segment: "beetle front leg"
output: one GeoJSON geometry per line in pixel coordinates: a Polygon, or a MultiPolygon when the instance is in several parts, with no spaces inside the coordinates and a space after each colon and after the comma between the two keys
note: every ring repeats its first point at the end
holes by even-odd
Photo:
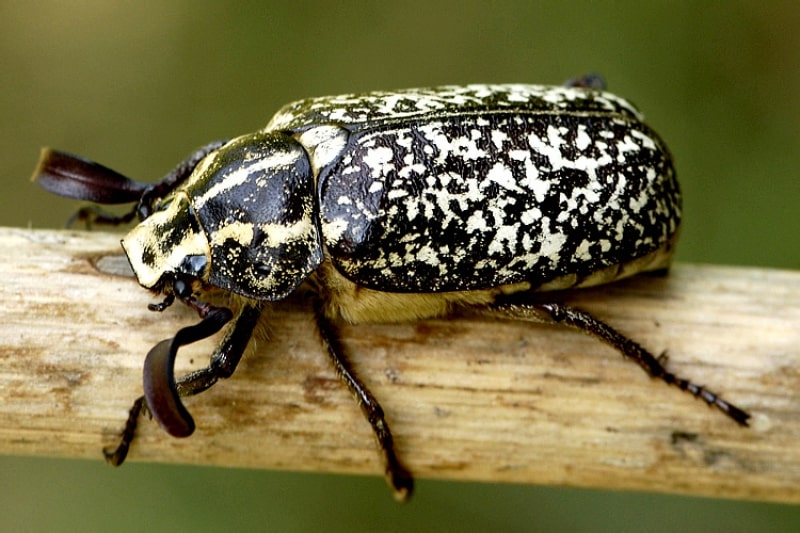
{"type": "Polygon", "coordinates": [[[132,406],[129,411],[128,417],[124,428],[120,435],[120,442],[115,448],[107,447],[103,449],[104,456],[107,462],[113,466],[120,466],[125,460],[135,435],[135,431],[138,424],[139,417],[146,412],[148,412],[144,396],[141,396],[134,401],[132,406]]]}
{"type": "Polygon", "coordinates": [[[550,321],[563,324],[580,330],[612,346],[629,359],[637,363],[649,376],[659,379],[705,401],[710,406],[714,406],[742,426],[748,426],[749,413],[724,400],[717,394],[684,378],[680,378],[667,371],[662,363],[663,357],[656,357],[635,342],[585,311],[559,303],[525,303],[520,301],[518,293],[500,298],[485,311],[489,314],[503,318],[541,322],[550,321]]]}
{"type": "Polygon", "coordinates": [[[388,424],[385,419],[383,410],[376,398],[361,380],[356,376],[347,360],[337,329],[333,322],[325,316],[323,302],[318,298],[313,305],[317,327],[324,343],[331,362],[337,374],[347,386],[357,401],[374,432],[382,455],[387,482],[394,492],[395,500],[402,502],[407,501],[413,490],[413,478],[409,471],[401,464],[394,449],[393,437],[388,424]]]}
{"type": "Polygon", "coordinates": [[[243,306],[234,319],[234,324],[228,331],[217,349],[212,356],[208,367],[194,371],[181,377],[176,383],[176,388],[180,396],[191,396],[203,392],[212,386],[221,378],[228,378],[234,373],[250,340],[262,310],[261,305],[248,305],[243,306]]]}
{"type": "MultiPolygon", "coordinates": [[[[144,377],[146,395],[138,398],[129,411],[129,416],[117,447],[104,449],[105,459],[115,467],[124,462],[134,437],[139,417],[145,413],[153,414],[165,430],[173,436],[182,437],[190,435],[195,428],[191,416],[180,401],[181,397],[195,395],[208,389],[220,379],[230,377],[234,372],[245,351],[261,312],[261,306],[246,304],[239,310],[221,343],[213,354],[208,367],[192,372],[174,381],[172,366],[177,348],[213,334],[227,321],[224,316],[205,318],[200,324],[180,330],[175,338],[163,341],[154,347],[148,355],[145,366],[144,377]]],[[[225,308],[212,308],[212,312],[223,311],[220,315],[224,315],[225,308]]]]}

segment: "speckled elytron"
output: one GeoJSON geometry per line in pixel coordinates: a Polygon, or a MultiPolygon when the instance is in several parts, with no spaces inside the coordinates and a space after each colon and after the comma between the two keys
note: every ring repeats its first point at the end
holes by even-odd
{"type": "Polygon", "coordinates": [[[534,321],[550,320],[572,326],[611,344],[652,375],[691,393],[746,426],[749,415],[708,390],[666,371],[659,359],[588,313],[543,298],[531,299],[531,292],[605,283],[643,271],[668,268],[680,221],[681,199],[668,150],[630,103],[609,93],[587,87],[556,87],[529,85],[469,85],[305,99],[282,108],[264,130],[199,149],[158,184],[150,186],[131,181],[98,164],[46,150],[37,172],[40,184],[54,193],[106,203],[136,201],[140,222],[121,243],[141,285],[167,295],[153,310],[163,311],[176,298],[198,311],[203,320],[155,346],[145,359],[144,396],[134,403],[120,446],[105,453],[114,465],[124,461],[144,404],[165,429],[175,436],[191,435],[195,424],[179,398],[203,391],[235,371],[266,301],[281,300],[309,279],[317,325],[333,365],[359,401],[378,439],[389,481],[399,499],[409,496],[413,479],[395,455],[392,437],[378,402],[348,366],[336,328],[337,322],[396,321],[448,315],[461,308],[496,317],[534,321]],[[207,367],[175,380],[172,369],[178,348],[218,331],[233,320],[207,367]],[[226,309],[195,299],[208,284],[244,296],[226,309]]]}

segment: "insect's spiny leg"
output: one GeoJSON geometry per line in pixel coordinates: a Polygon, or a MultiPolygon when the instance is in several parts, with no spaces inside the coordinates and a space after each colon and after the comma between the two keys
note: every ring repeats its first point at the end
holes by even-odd
{"type": "Polygon", "coordinates": [[[657,358],[634,341],[623,335],[610,326],[584,311],[559,303],[523,303],[516,294],[500,299],[487,312],[495,316],[541,322],[543,313],[556,323],[561,323],[580,330],[614,347],[626,357],[640,365],[651,377],[663,380],[667,384],[675,386],[706,402],[710,406],[714,406],[742,426],[747,426],[750,414],[723,399],[715,393],[686,379],[677,377],[666,369],[661,362],[666,360],[664,353],[657,358]]]}
{"type": "Polygon", "coordinates": [[[345,356],[345,352],[339,339],[339,335],[336,327],[324,314],[322,300],[316,299],[314,306],[314,311],[318,329],[324,343],[330,360],[339,376],[351,391],[371,426],[376,437],[384,462],[386,480],[394,492],[395,499],[402,502],[408,500],[413,490],[413,478],[409,471],[404,467],[396,455],[392,433],[385,419],[383,410],[378,401],[367,387],[355,374],[345,356]]]}
{"type": "Polygon", "coordinates": [[[103,449],[104,456],[107,462],[113,466],[118,466],[122,464],[126,458],[135,435],[135,431],[138,424],[138,419],[147,409],[144,396],[139,396],[134,402],[129,412],[129,415],[124,428],[120,435],[120,442],[115,448],[107,447],[103,449]]]}
{"type": "Polygon", "coordinates": [[[563,323],[581,330],[609,344],[617,349],[626,357],[636,362],[652,377],[660,379],[668,384],[673,385],[703,400],[710,406],[716,407],[739,424],[747,427],[750,415],[737,407],[725,401],[715,393],[686,379],[677,377],[672,373],[667,371],[658,359],[633,340],[626,337],[611,327],[588,313],[572,307],[561,304],[537,304],[533,306],[548,313],[554,321],[563,323]]]}

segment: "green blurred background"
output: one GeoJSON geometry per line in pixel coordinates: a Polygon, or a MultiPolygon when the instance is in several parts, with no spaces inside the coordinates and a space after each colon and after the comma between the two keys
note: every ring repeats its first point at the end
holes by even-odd
{"type": "MultiPolygon", "coordinates": [[[[800,186],[798,182],[800,103],[800,7],[794,2],[703,1],[489,2],[265,2],[180,0],[135,2],[6,0],[0,3],[0,137],[2,149],[0,226],[60,227],[78,204],[48,196],[27,181],[43,144],[86,156],[143,181],[155,181],[197,145],[257,129],[283,104],[302,97],[368,90],[474,82],[558,83],[588,70],[603,73],[613,91],[636,102],[672,148],[685,196],[685,218],[678,260],[799,269],[800,186]]],[[[382,479],[130,463],[117,471],[98,461],[0,457],[0,528],[51,530],[106,529],[121,530],[366,530],[731,531],[800,530],[800,507],[559,488],[419,481],[415,501],[402,507],[392,501],[382,479]]]]}

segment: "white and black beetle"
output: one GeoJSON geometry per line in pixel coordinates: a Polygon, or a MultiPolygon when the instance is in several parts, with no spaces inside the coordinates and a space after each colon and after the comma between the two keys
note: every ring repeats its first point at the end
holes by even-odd
{"type": "Polygon", "coordinates": [[[198,311],[203,321],[154,346],[144,364],[144,396],[135,402],[118,448],[105,451],[111,464],[124,462],[138,418],[145,407],[173,436],[189,436],[195,424],[179,398],[201,392],[234,373],[265,303],[285,298],[307,279],[315,290],[314,309],[316,323],[334,367],[356,397],[378,439],[390,485],[401,500],[410,495],[413,479],[396,457],[390,432],[379,403],[350,369],[337,336],[337,322],[397,321],[446,316],[457,310],[472,310],[503,318],[559,322],[579,329],[611,344],[649,373],[714,405],[743,426],[750,415],[702,387],[668,373],[657,357],[585,312],[533,295],[542,291],[589,286],[668,267],[679,227],[681,199],[669,152],[632,104],[600,89],[595,78],[583,78],[562,87],[527,85],[467,85],[315,98],[295,102],[281,109],[264,130],[201,148],[156,185],[137,183],[95,163],[46,149],[35,175],[40,185],[56,194],[103,203],[139,202],[129,216],[114,218],[95,212],[94,221],[122,223],[138,215],[140,222],[121,242],[140,285],[167,297],[150,309],[162,311],[176,298],[198,311]],[[172,367],[179,347],[209,336],[233,321],[207,367],[175,380],[172,367]],[[209,285],[243,296],[235,311],[195,299],[209,285]]]}

